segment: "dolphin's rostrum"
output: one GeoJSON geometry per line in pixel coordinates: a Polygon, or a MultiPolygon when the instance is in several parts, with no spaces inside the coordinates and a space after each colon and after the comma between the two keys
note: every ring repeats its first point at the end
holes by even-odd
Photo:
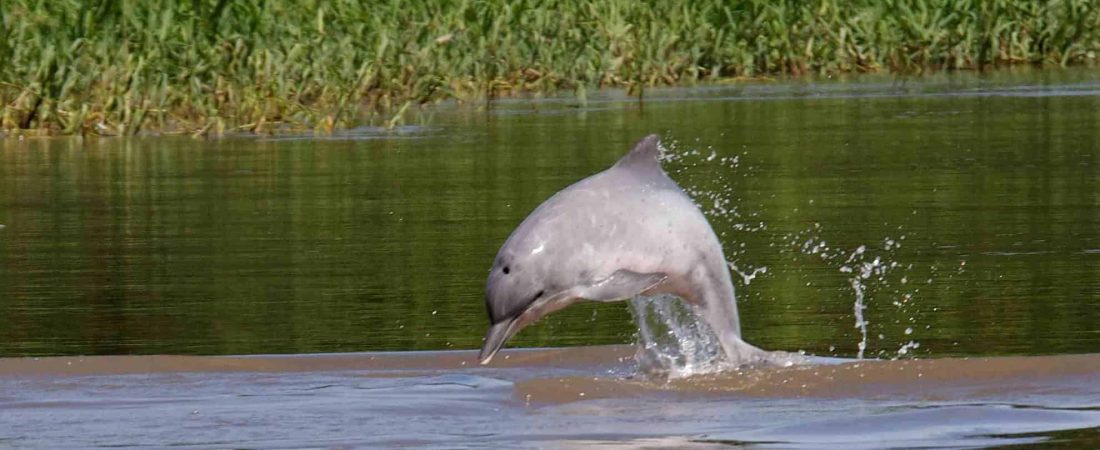
{"type": "Polygon", "coordinates": [[[673,294],[688,302],[715,332],[729,361],[736,366],[766,360],[766,353],[742,341],[733,287],[720,242],[699,208],[661,168],[658,135],[649,135],[610,168],[567,187],[540,205],[514,230],[499,251],[491,267],[486,290],[486,304],[491,324],[478,359],[485,365],[512,335],[540,318],[580,300],[601,301],[626,300],[638,295],[673,294]]]}

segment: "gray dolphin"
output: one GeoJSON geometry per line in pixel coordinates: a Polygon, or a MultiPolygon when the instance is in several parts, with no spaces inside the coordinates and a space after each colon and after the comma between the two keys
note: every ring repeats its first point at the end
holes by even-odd
{"type": "Polygon", "coordinates": [[[491,324],[479,355],[480,363],[487,364],[510,336],[544,316],[579,301],[620,301],[640,295],[671,294],[685,300],[716,334],[729,361],[738,366],[766,361],[768,353],[742,341],[733,285],[720,242],[701,211],[660,166],[659,136],[650,134],[610,168],[567,187],[540,205],[514,230],[496,255],[487,281],[486,304],[491,324]]]}

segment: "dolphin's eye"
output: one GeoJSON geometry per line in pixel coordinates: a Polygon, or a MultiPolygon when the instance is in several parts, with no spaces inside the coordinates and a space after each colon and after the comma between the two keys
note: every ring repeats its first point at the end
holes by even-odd
{"type": "Polygon", "coordinates": [[[538,293],[536,293],[534,298],[537,299],[542,297],[544,293],[545,292],[540,290],[538,293]]]}
{"type": "Polygon", "coordinates": [[[503,267],[502,271],[504,274],[508,274],[510,273],[510,269],[508,266],[504,266],[506,267],[503,267]]]}

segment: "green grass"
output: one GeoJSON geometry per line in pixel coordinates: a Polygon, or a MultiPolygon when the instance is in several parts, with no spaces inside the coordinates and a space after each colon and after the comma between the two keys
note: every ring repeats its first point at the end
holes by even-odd
{"type": "Polygon", "coordinates": [[[580,0],[358,1],[344,0],[234,1],[222,0],[4,0],[0,5],[0,129],[69,134],[132,134],[144,131],[219,134],[235,130],[267,132],[283,129],[329,130],[369,122],[395,124],[410,106],[450,98],[473,101],[524,92],[576,91],[581,97],[587,89],[620,85],[639,95],[646,87],[775,74],[821,74],[886,71],[910,72],[934,69],[976,69],[1014,64],[1063,65],[1093,62],[1100,47],[1100,0],[936,0],[696,1],[580,0]]]}

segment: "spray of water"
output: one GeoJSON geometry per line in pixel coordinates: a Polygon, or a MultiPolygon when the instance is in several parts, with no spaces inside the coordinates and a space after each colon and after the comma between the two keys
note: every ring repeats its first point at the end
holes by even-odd
{"type": "MultiPolygon", "coordinates": [[[[783,238],[802,255],[815,257],[827,265],[833,265],[843,275],[853,297],[854,328],[858,330],[857,358],[861,359],[868,355],[871,342],[876,338],[881,341],[886,339],[885,333],[872,333],[871,321],[867,317],[868,306],[875,300],[888,300],[895,308],[885,319],[892,319],[895,327],[905,323],[904,342],[895,350],[881,348],[873,353],[874,357],[895,359],[913,356],[913,352],[921,347],[921,343],[913,339],[918,323],[915,300],[922,290],[917,283],[910,283],[910,278],[915,275],[914,265],[900,263],[896,252],[908,236],[901,234],[898,238],[884,237],[878,246],[860,245],[849,251],[832,248],[820,236],[824,233],[819,223],[810,229],[787,235],[783,238]]],[[[928,278],[925,284],[932,284],[934,279],[928,278]]],[[[937,267],[931,266],[930,271],[935,274],[937,267]]]]}
{"type": "MultiPolygon", "coordinates": [[[[887,266],[883,265],[880,256],[869,262],[860,262],[856,265],[859,272],[849,279],[849,283],[855,295],[854,307],[855,327],[859,329],[861,338],[858,344],[858,359],[863,359],[868,343],[867,330],[868,322],[863,315],[866,309],[865,299],[866,287],[864,283],[874,275],[883,276],[887,270],[887,266]]],[[[866,251],[866,247],[861,245],[853,251],[840,269],[843,273],[852,273],[856,271],[848,264],[853,264],[857,259],[862,257],[866,251]]]]}
{"type": "MultiPolygon", "coordinates": [[[[705,322],[700,319],[690,307],[678,298],[664,295],[634,298],[630,303],[631,311],[638,327],[638,350],[636,356],[640,369],[651,377],[673,379],[723,371],[732,368],[717,337],[705,322]]],[[[724,236],[727,230],[742,232],[760,232],[767,228],[754,214],[742,215],[737,206],[743,201],[735,196],[728,176],[747,176],[740,168],[741,155],[720,158],[712,148],[699,149],[695,148],[680,150],[677,141],[662,142],[662,159],[679,180],[681,184],[712,223],[720,236],[724,236]],[[697,187],[702,181],[691,179],[696,173],[684,169],[695,166],[716,164],[722,169],[707,175],[706,181],[720,187],[706,189],[697,187]]],[[[752,267],[742,271],[735,262],[729,262],[730,267],[747,287],[755,278],[767,274],[767,267],[752,267]]],[[[744,253],[743,246],[726,251],[727,255],[737,256],[744,253]]],[[[783,354],[784,361],[794,361],[789,355],[783,354]]]]}
{"type": "MultiPolygon", "coordinates": [[[[877,292],[882,291],[891,296],[898,315],[904,314],[920,290],[907,284],[913,264],[903,266],[896,261],[895,252],[906,238],[884,238],[881,245],[860,245],[851,250],[831,247],[821,236],[823,232],[820,224],[814,224],[812,228],[795,233],[769,236],[770,247],[782,253],[793,249],[795,254],[811,257],[807,262],[830,264],[844,276],[853,296],[854,328],[858,329],[857,357],[863,359],[869,350],[871,339],[871,323],[867,316],[867,307],[877,292]]],[[[638,326],[638,351],[636,356],[641,370],[648,375],[671,379],[716,372],[731,369],[717,338],[705,323],[683,302],[672,296],[639,297],[630,302],[631,311],[638,326]]],[[[720,237],[725,238],[728,230],[739,233],[770,233],[768,227],[757,212],[744,212],[745,200],[736,196],[730,177],[752,177],[756,168],[742,165],[748,152],[733,156],[720,157],[711,147],[681,149],[677,141],[667,141],[662,144],[662,160],[711,222],[720,237]],[[718,170],[688,170],[700,166],[716,166],[718,170]]],[[[740,290],[748,287],[755,279],[772,275],[768,267],[744,262],[746,250],[744,242],[726,246],[731,271],[739,276],[740,290]]],[[[909,356],[921,346],[917,340],[910,339],[892,353],[880,349],[874,356],[896,358],[909,356]]],[[[914,333],[915,317],[910,314],[905,334],[908,339],[914,333]]]]}
{"type": "MultiPolygon", "coordinates": [[[[673,296],[662,295],[650,297],[641,297],[630,300],[631,311],[638,327],[636,359],[642,372],[653,378],[674,379],[726,370],[730,368],[718,338],[687,304],[673,296]]],[[[727,169],[737,169],[741,156],[719,158],[712,148],[701,150],[693,148],[680,151],[676,141],[666,141],[661,143],[663,160],[677,177],[701,210],[712,220],[735,221],[734,226],[716,227],[716,230],[726,229],[749,230],[763,227],[762,222],[754,226],[739,222],[741,215],[736,206],[740,200],[731,196],[731,186],[723,177],[735,170],[723,171],[716,181],[723,187],[716,190],[698,189],[690,178],[694,173],[684,173],[684,168],[704,164],[718,164],[727,169]]],[[[745,272],[737,271],[748,284],[755,277],[767,272],[767,267],[758,267],[745,272]]]]}

